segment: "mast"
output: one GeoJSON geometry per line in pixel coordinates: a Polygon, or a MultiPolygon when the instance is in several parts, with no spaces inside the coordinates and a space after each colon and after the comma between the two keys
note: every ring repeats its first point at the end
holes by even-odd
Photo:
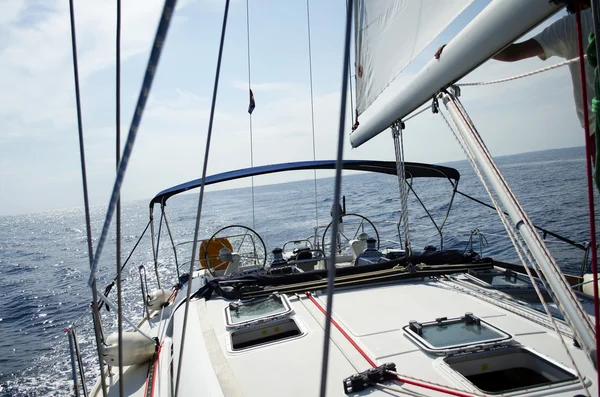
{"type": "Polygon", "coordinates": [[[387,89],[393,92],[390,99],[384,103],[375,103],[361,116],[360,125],[350,136],[351,147],[356,148],[385,130],[397,120],[405,117],[446,87],[463,77],[510,43],[514,41],[558,10],[560,6],[551,3],[547,0],[495,0],[488,6],[444,48],[443,56],[438,60],[432,59],[404,88],[393,84],[387,89]]]}

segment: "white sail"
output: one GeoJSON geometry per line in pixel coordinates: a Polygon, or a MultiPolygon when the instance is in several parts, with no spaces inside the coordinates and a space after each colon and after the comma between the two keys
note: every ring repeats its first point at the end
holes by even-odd
{"type": "Polygon", "coordinates": [[[358,0],[355,6],[355,37],[357,108],[359,115],[367,108],[420,52],[452,22],[474,0],[358,0]]]}
{"type": "Polygon", "coordinates": [[[547,0],[494,0],[480,13],[457,35],[447,45],[440,60],[433,59],[420,70],[418,74],[403,86],[394,85],[386,94],[386,101],[377,101],[362,118],[359,127],[349,135],[352,147],[356,148],[386,129],[395,121],[405,117],[431,98],[443,88],[463,77],[504,47],[512,42],[558,10],[560,6],[547,0]]]}

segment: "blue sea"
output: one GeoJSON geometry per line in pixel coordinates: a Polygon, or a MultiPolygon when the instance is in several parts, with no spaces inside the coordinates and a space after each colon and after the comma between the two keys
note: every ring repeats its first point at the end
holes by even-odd
{"type": "MultiPolygon", "coordinates": [[[[72,395],[66,326],[77,323],[89,384],[97,374],[88,306],[92,296],[87,284],[89,269],[84,215],[82,207],[24,215],[0,217],[0,387],[1,396],[72,395]]],[[[269,251],[293,239],[306,238],[313,234],[316,223],[323,226],[330,221],[333,178],[325,178],[317,180],[316,212],[313,180],[255,187],[255,215],[253,223],[251,189],[243,188],[207,192],[199,234],[206,239],[219,228],[233,223],[253,227],[264,240],[269,251]]],[[[534,224],[577,242],[589,241],[589,225],[584,148],[569,148],[501,157],[496,159],[502,172],[534,224]]],[[[383,246],[398,239],[395,223],[400,215],[397,179],[389,175],[353,174],[345,177],[343,187],[348,212],[360,214],[377,223],[383,246]]],[[[477,229],[484,237],[483,255],[518,263],[518,259],[495,211],[457,194],[443,232],[445,248],[465,249],[471,230],[477,229]]],[[[124,270],[124,313],[134,319],[142,317],[139,266],[145,266],[151,290],[156,287],[150,238],[147,232],[124,270]]],[[[167,208],[168,220],[175,242],[192,241],[198,195],[192,193],[173,197],[167,208]]],[[[419,179],[414,181],[414,189],[438,224],[444,218],[452,190],[448,180],[419,179]]],[[[148,223],[148,201],[136,201],[123,204],[123,259],[127,256],[148,223]]],[[[432,245],[439,247],[440,237],[426,213],[412,196],[410,203],[409,216],[413,250],[432,245]]],[[[548,236],[547,245],[564,271],[579,274],[584,252],[548,236]]],[[[490,199],[467,162],[462,161],[445,164],[461,171],[460,191],[488,203],[490,199]]],[[[159,248],[159,275],[164,288],[176,283],[172,250],[164,227],[159,248]]],[[[112,235],[100,263],[98,287],[102,288],[110,282],[116,273],[114,239],[112,235]]],[[[105,207],[93,207],[91,217],[95,245],[105,216],[105,207]]],[[[116,315],[102,310],[103,323],[109,332],[115,329],[116,315]]],[[[178,253],[180,262],[190,261],[188,249],[178,253]]],[[[478,252],[480,239],[476,236],[474,247],[478,252]]]]}

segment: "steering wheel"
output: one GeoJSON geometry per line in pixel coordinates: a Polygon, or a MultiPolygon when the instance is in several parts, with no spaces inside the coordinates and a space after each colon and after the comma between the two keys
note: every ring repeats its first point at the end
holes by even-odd
{"type": "MultiPolygon", "coordinates": [[[[342,252],[341,240],[345,240],[347,245],[349,246],[350,241],[357,238],[360,233],[365,233],[365,229],[373,231],[375,236],[371,233],[366,232],[370,238],[376,238],[376,247],[379,251],[380,245],[379,233],[373,222],[366,217],[358,214],[352,214],[350,213],[341,215],[342,223],[345,227],[343,232],[341,231],[338,233],[340,237],[337,242],[338,244],[338,253],[342,252]]],[[[333,221],[326,227],[322,237],[321,246],[327,257],[331,254],[331,247],[326,251],[325,246],[326,241],[331,241],[331,238],[327,239],[327,235],[333,223],[333,221]]]]}
{"type": "Polygon", "coordinates": [[[199,258],[202,268],[206,268],[211,275],[215,276],[217,271],[224,273],[234,258],[239,258],[239,268],[250,267],[264,267],[266,263],[267,255],[266,247],[261,237],[252,229],[248,227],[240,225],[230,225],[220,229],[212,235],[210,239],[202,241],[199,251],[199,258]]]}

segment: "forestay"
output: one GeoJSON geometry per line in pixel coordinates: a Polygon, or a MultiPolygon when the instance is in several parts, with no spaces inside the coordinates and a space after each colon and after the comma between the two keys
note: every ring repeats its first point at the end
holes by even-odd
{"type": "Polygon", "coordinates": [[[358,115],[366,110],[386,88],[427,45],[445,29],[473,0],[360,0],[355,2],[355,36],[357,109],[358,115]]]}

